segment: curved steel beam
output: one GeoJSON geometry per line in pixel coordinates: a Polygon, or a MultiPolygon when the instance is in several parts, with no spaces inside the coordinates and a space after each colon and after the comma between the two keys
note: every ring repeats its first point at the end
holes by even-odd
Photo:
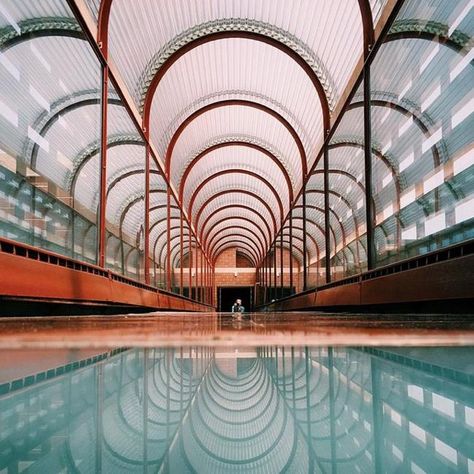
{"type": "MultiPolygon", "coordinates": [[[[100,154],[101,148],[100,143],[98,143],[94,146],[89,148],[85,154],[83,154],[82,159],[77,167],[73,171],[69,180],[70,184],[69,187],[69,191],[73,197],[74,196],[77,183],[80,174],[85,165],[95,156],[100,154]]],[[[122,145],[126,145],[145,146],[144,141],[138,138],[127,137],[122,140],[116,140],[112,137],[107,145],[108,150],[122,145]]]]}
{"type": "Polygon", "coordinates": [[[280,114],[271,108],[257,102],[241,99],[229,99],[227,100],[222,100],[211,103],[202,107],[191,114],[185,119],[181,123],[173,135],[168,145],[165,156],[165,168],[167,176],[170,176],[171,162],[174,148],[179,138],[184,131],[195,119],[208,112],[218,108],[234,106],[240,106],[253,108],[261,111],[275,118],[291,135],[299,151],[301,164],[304,176],[306,176],[307,170],[307,158],[304,146],[298,134],[291,124],[280,114]]]}
{"type": "Polygon", "coordinates": [[[195,224],[196,229],[198,228],[198,224],[203,211],[211,202],[223,195],[226,195],[232,193],[238,193],[248,195],[254,198],[260,202],[267,210],[271,216],[274,232],[275,235],[277,232],[277,223],[275,217],[272,210],[266,201],[258,195],[250,191],[237,188],[231,188],[230,190],[222,191],[215,194],[203,203],[203,204],[199,209],[196,215],[195,224]]]}
{"type": "MultiPolygon", "coordinates": [[[[233,241],[236,237],[245,239],[253,245],[256,252],[260,259],[263,257],[265,250],[260,247],[249,235],[242,233],[240,230],[234,234],[222,236],[218,236],[217,240],[213,244],[209,249],[209,255],[213,255],[216,247],[217,247],[226,239],[230,239],[233,241]]],[[[244,231],[249,229],[243,228],[244,231]]],[[[255,234],[249,232],[253,235],[255,234]]]]}
{"type": "MultiPolygon", "coordinates": [[[[71,103],[60,109],[55,112],[47,121],[42,127],[38,133],[43,137],[49,130],[62,116],[79,108],[84,107],[90,105],[100,105],[101,101],[99,96],[98,98],[92,98],[80,100],[76,102],[71,103]]],[[[30,163],[32,168],[35,169],[36,167],[36,162],[39,149],[39,145],[35,143],[32,151],[30,163]]],[[[123,106],[122,102],[118,99],[112,98],[108,100],[108,104],[114,105],[118,105],[123,106]]]]}
{"type": "Polygon", "coordinates": [[[151,104],[156,91],[161,81],[169,69],[183,56],[194,49],[208,43],[225,39],[247,39],[261,42],[269,45],[285,53],[299,65],[307,75],[314,87],[318,95],[322,109],[324,134],[329,130],[330,124],[330,109],[326,93],[317,75],[305,60],[297,53],[287,45],[276,39],[261,34],[256,32],[244,31],[226,31],[222,32],[213,32],[189,42],[170,55],[162,65],[153,78],[147,90],[143,105],[143,119],[144,129],[148,131],[150,123],[151,104]]]}
{"type": "Polygon", "coordinates": [[[256,267],[258,266],[259,259],[253,252],[249,245],[245,242],[241,242],[239,247],[236,247],[235,243],[231,242],[226,242],[221,245],[219,249],[217,249],[217,254],[211,258],[211,263],[215,266],[217,260],[221,253],[225,250],[229,248],[236,248],[238,252],[247,252],[246,255],[250,260],[252,264],[256,267]]]}
{"type": "MultiPolygon", "coordinates": [[[[457,53],[465,55],[469,52],[466,46],[470,40],[469,36],[457,30],[452,35],[448,35],[449,26],[434,22],[421,22],[417,25],[412,23],[404,24],[402,20],[394,22],[389,32],[384,39],[382,43],[386,43],[406,39],[418,39],[438,43],[451,49],[457,53]]],[[[473,61],[470,63],[474,65],[473,61]]]]}
{"type": "MultiPolygon", "coordinates": [[[[428,138],[431,134],[428,128],[417,114],[402,106],[402,105],[388,100],[372,99],[370,102],[371,106],[387,107],[396,111],[402,114],[407,117],[411,118],[415,124],[422,132],[428,138]]],[[[437,147],[434,144],[431,148],[433,156],[435,167],[439,165],[441,161],[437,147]]],[[[357,101],[359,102],[354,102],[348,105],[346,111],[357,108],[364,107],[364,101],[357,101]]]]}
{"type": "MultiPolygon", "coordinates": [[[[109,185],[107,189],[106,196],[108,197],[109,193],[112,191],[115,186],[123,180],[136,175],[140,174],[144,174],[146,172],[143,170],[133,170],[126,172],[123,174],[114,179],[109,185]]],[[[150,174],[155,174],[159,176],[163,176],[162,175],[158,170],[150,170],[150,174]]]]}
{"type": "Polygon", "coordinates": [[[221,143],[212,146],[199,153],[189,164],[185,169],[180,181],[179,192],[178,194],[180,202],[183,202],[183,196],[185,184],[188,176],[196,164],[202,159],[211,153],[222,148],[233,147],[246,147],[257,151],[268,157],[276,164],[282,173],[287,185],[290,200],[290,204],[293,200],[294,196],[293,188],[289,174],[278,158],[273,154],[261,146],[247,142],[239,141],[233,141],[229,142],[221,143]]]}
{"type": "MultiPolygon", "coordinates": [[[[211,260],[215,264],[217,258],[224,249],[221,247],[231,244],[230,247],[233,248],[238,248],[241,246],[248,249],[254,256],[255,260],[258,264],[262,259],[262,256],[256,252],[254,246],[249,243],[240,241],[242,240],[234,239],[236,240],[228,240],[224,242],[218,242],[214,249],[212,254],[210,254],[211,260]]],[[[240,238],[245,238],[245,235],[235,234],[240,238]]]]}
{"type": "MultiPolygon", "coordinates": [[[[343,226],[334,210],[330,208],[329,211],[334,217],[340,226],[341,234],[343,237],[344,242],[346,238],[345,230],[343,226]]],[[[322,234],[323,236],[325,235],[324,230],[319,224],[314,221],[310,219],[306,218],[306,221],[313,225],[315,225],[322,234]]],[[[308,209],[312,209],[316,210],[320,212],[324,215],[324,209],[317,206],[307,204],[306,207],[308,209]]],[[[335,232],[332,225],[330,225],[330,231],[333,237],[335,243],[336,241],[335,232]]],[[[303,217],[293,216],[292,219],[294,220],[298,219],[299,220],[303,220],[303,217]]],[[[294,209],[303,208],[302,204],[294,207],[294,209]]]]}
{"type": "Polygon", "coordinates": [[[0,51],[3,53],[9,49],[29,40],[42,37],[60,36],[83,40],[86,40],[86,37],[77,21],[75,19],[67,17],[43,17],[24,20],[18,23],[20,34],[16,29],[9,25],[4,27],[0,30],[0,51]]]}
{"type": "Polygon", "coordinates": [[[188,207],[188,215],[192,217],[192,212],[195,200],[197,196],[203,188],[205,186],[212,180],[224,175],[231,174],[242,174],[250,176],[260,181],[268,187],[274,196],[279,208],[280,214],[280,220],[283,220],[284,216],[283,205],[280,197],[277,192],[274,188],[269,181],[262,177],[258,174],[248,170],[235,168],[236,169],[231,169],[223,170],[219,172],[213,174],[208,177],[199,184],[193,193],[190,199],[188,207]]]}
{"type": "MultiPolygon", "coordinates": [[[[252,208],[248,206],[241,205],[235,204],[229,204],[229,205],[221,207],[212,212],[206,219],[201,227],[201,231],[200,236],[201,242],[206,242],[208,236],[213,229],[209,230],[205,235],[204,232],[207,224],[211,218],[220,212],[229,209],[236,209],[234,208],[244,209],[250,212],[260,218],[268,233],[268,236],[266,236],[262,229],[262,234],[266,244],[270,244],[269,243],[272,237],[272,233],[268,224],[264,217],[259,212],[252,208]]],[[[233,219],[240,219],[245,220],[252,223],[252,224],[257,225],[254,221],[245,217],[239,216],[229,216],[212,223],[213,227],[218,225],[226,220],[233,219]]]]}
{"type": "MultiPolygon", "coordinates": [[[[265,251],[266,245],[257,234],[250,229],[246,227],[240,225],[236,225],[234,226],[230,225],[222,228],[223,229],[219,229],[219,233],[233,228],[241,230],[245,230],[249,232],[253,235],[254,235],[260,245],[260,248],[263,254],[265,251]]],[[[214,241],[219,235],[220,234],[214,234],[210,239],[208,243],[209,249],[211,249],[214,241]]]]}

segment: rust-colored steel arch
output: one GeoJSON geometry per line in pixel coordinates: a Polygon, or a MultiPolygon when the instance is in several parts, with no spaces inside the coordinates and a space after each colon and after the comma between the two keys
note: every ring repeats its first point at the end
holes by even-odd
{"type": "MultiPolygon", "coordinates": [[[[344,170],[336,169],[327,169],[328,173],[340,175],[346,177],[355,183],[355,185],[359,188],[362,193],[365,193],[365,186],[359,181],[350,173],[344,170]]],[[[324,174],[324,170],[321,169],[313,171],[312,175],[320,175],[324,174]]]]}
{"type": "MultiPolygon", "coordinates": [[[[337,215],[332,208],[328,211],[333,214],[340,227],[342,236],[345,241],[345,232],[344,228],[337,215]]],[[[324,215],[324,209],[320,207],[306,204],[306,209],[314,209],[320,212],[324,215]]],[[[324,237],[324,229],[318,224],[312,220],[307,218],[306,221],[315,226],[321,231],[324,237]]],[[[335,243],[336,241],[334,228],[330,224],[330,231],[332,234],[335,243]]],[[[293,216],[293,220],[297,219],[298,220],[303,220],[303,217],[293,216]]],[[[303,208],[303,205],[298,205],[293,209],[303,208]]]]}
{"type": "Polygon", "coordinates": [[[240,239],[232,239],[223,241],[216,245],[212,254],[210,254],[214,261],[224,248],[221,247],[229,248],[233,247],[239,249],[245,248],[254,256],[256,264],[261,261],[263,257],[258,253],[253,245],[246,241],[238,240],[246,237],[240,234],[235,234],[240,239]]]}
{"type": "MultiPolygon", "coordinates": [[[[236,239],[232,240],[232,239],[224,242],[220,242],[213,250],[213,252],[210,256],[213,263],[215,265],[216,260],[225,245],[229,245],[229,247],[242,248],[247,248],[247,250],[251,252],[254,257],[256,264],[257,264],[262,260],[262,256],[256,252],[254,247],[250,244],[244,241],[236,239]]],[[[245,235],[235,234],[240,238],[245,238],[245,235]]]]}
{"type": "Polygon", "coordinates": [[[204,186],[214,179],[218,178],[221,176],[229,174],[242,174],[254,177],[255,178],[265,184],[270,190],[274,196],[279,208],[280,214],[280,220],[283,220],[284,216],[283,204],[280,197],[274,187],[266,179],[262,177],[258,174],[248,170],[236,168],[234,169],[229,169],[218,172],[208,177],[200,183],[193,193],[190,200],[188,207],[188,215],[191,217],[195,199],[204,186]]]}
{"type": "Polygon", "coordinates": [[[248,195],[254,198],[260,202],[267,210],[272,219],[273,228],[276,235],[277,231],[277,223],[274,215],[272,210],[266,201],[262,198],[256,194],[250,191],[242,189],[236,188],[231,188],[230,190],[222,191],[215,194],[205,201],[196,214],[196,218],[194,223],[197,230],[198,224],[203,211],[210,203],[221,196],[225,194],[238,193],[248,195]]]}
{"type": "MultiPolygon", "coordinates": [[[[259,258],[263,258],[264,252],[265,254],[265,249],[260,246],[248,235],[243,233],[239,230],[234,234],[222,236],[218,236],[217,240],[213,242],[213,245],[209,249],[210,255],[214,254],[215,249],[220,243],[226,239],[235,239],[236,237],[240,238],[244,238],[246,241],[250,242],[259,257],[259,258]]],[[[244,231],[249,229],[243,228],[244,231]]],[[[251,231],[249,232],[254,235],[251,231]]]]}
{"type": "MultiPolygon", "coordinates": [[[[234,225],[236,226],[228,225],[219,230],[223,232],[233,228],[241,230],[244,230],[255,236],[256,240],[255,244],[259,243],[259,247],[262,252],[262,254],[265,253],[266,248],[266,244],[265,243],[258,235],[255,231],[249,228],[242,225],[234,225]]],[[[211,249],[214,243],[216,238],[219,237],[219,233],[217,233],[212,236],[209,240],[208,244],[208,248],[211,249]]]]}
{"type": "MultiPolygon", "coordinates": [[[[212,229],[212,228],[204,235],[205,230],[207,225],[211,218],[218,214],[220,212],[229,209],[234,209],[234,208],[247,210],[261,219],[263,225],[266,229],[268,233],[268,243],[271,239],[272,234],[270,228],[264,217],[261,213],[254,209],[249,206],[238,204],[230,204],[221,207],[215,210],[208,216],[204,222],[201,227],[200,236],[200,240],[203,242],[209,233],[212,229]]],[[[229,219],[236,218],[245,219],[240,216],[228,216],[215,223],[213,223],[213,227],[216,226],[224,220],[229,219]]],[[[263,232],[262,230],[262,234],[265,235],[263,232]]],[[[255,223],[254,221],[251,222],[255,223]]]]}
{"type": "MultiPolygon", "coordinates": [[[[143,195],[142,197],[138,197],[133,200],[129,203],[127,205],[124,210],[123,210],[120,218],[119,227],[120,235],[122,235],[122,228],[124,220],[126,215],[130,209],[132,207],[140,201],[144,199],[143,195]]],[[[150,194],[166,194],[167,192],[166,190],[158,189],[153,189],[155,190],[150,190],[150,194]]]]}
{"type": "MultiPolygon", "coordinates": [[[[243,221],[253,226],[258,229],[263,239],[265,246],[269,246],[269,240],[260,226],[256,222],[249,218],[241,216],[229,216],[218,220],[209,231],[206,235],[202,245],[205,249],[208,242],[208,238],[212,240],[211,234],[214,230],[214,228],[226,221],[233,220],[238,220],[243,221]]],[[[219,232],[224,229],[219,229],[218,233],[219,232]]]]}
{"type": "MultiPolygon", "coordinates": [[[[138,174],[144,174],[145,170],[141,169],[137,169],[135,170],[131,170],[124,173],[119,176],[112,181],[109,185],[107,189],[106,195],[108,198],[108,196],[114,187],[123,180],[138,174]]],[[[154,174],[157,175],[162,176],[161,172],[157,170],[150,170],[150,174],[154,174]]]]}
{"type": "MultiPolygon", "coordinates": [[[[203,246],[206,247],[207,242],[210,237],[211,233],[215,230],[213,229],[222,223],[234,219],[243,221],[248,223],[254,226],[258,229],[262,236],[264,240],[266,246],[268,246],[271,238],[271,235],[267,236],[261,227],[253,220],[249,218],[241,216],[227,216],[220,219],[216,222],[212,226],[201,241],[203,242],[203,246]]],[[[259,213],[254,213],[257,215],[259,213]]],[[[261,221],[264,222],[266,221],[261,221]]]]}
{"type": "Polygon", "coordinates": [[[247,39],[261,42],[269,45],[285,53],[301,67],[312,83],[319,97],[322,111],[324,132],[328,131],[330,126],[330,110],[327,97],[324,89],[318,77],[311,67],[301,56],[288,46],[276,39],[256,32],[244,31],[225,31],[221,32],[213,32],[189,42],[168,57],[154,76],[147,90],[143,106],[143,121],[144,129],[148,130],[149,126],[151,107],[155,93],[161,81],[169,69],[183,56],[194,49],[208,43],[225,39],[247,39]]]}
{"type": "MultiPolygon", "coordinates": [[[[318,245],[316,241],[313,236],[309,233],[307,233],[307,237],[312,241],[314,246],[315,246],[317,254],[319,255],[320,250],[318,245]]],[[[303,231],[302,232],[304,236],[304,231],[303,227],[292,226],[294,227],[292,228],[301,231],[303,231]]],[[[280,247],[279,242],[280,241],[276,241],[276,245],[278,249],[280,247]]],[[[293,235],[293,238],[299,239],[303,240],[303,239],[293,235]]],[[[309,257],[309,252],[307,248],[308,255],[309,257]]]]}
{"type": "MultiPolygon", "coordinates": [[[[326,103],[327,109],[327,127],[325,123],[325,130],[329,129],[329,108],[327,98],[323,87],[317,76],[305,60],[294,51],[283,43],[277,40],[257,33],[245,32],[227,32],[214,33],[189,43],[177,51],[163,64],[150,85],[147,95],[153,96],[159,83],[166,72],[179,58],[194,48],[211,41],[215,41],[219,39],[236,38],[248,38],[266,43],[277,48],[287,54],[299,64],[308,75],[318,93],[323,110],[326,103]]],[[[98,15],[98,29],[97,40],[104,57],[108,58],[108,34],[111,9],[113,0],[101,0],[98,15]]],[[[374,32],[372,12],[369,0],[358,0],[359,7],[362,21],[364,38],[364,49],[367,53],[374,42],[374,32]]]]}
{"type": "Polygon", "coordinates": [[[293,188],[289,174],[281,162],[275,155],[259,145],[242,141],[230,141],[232,142],[220,143],[212,146],[206,149],[197,155],[186,168],[181,179],[179,189],[179,199],[182,203],[185,184],[188,176],[196,164],[202,159],[211,153],[219,149],[230,147],[246,147],[257,151],[263,154],[272,160],[278,167],[282,173],[288,188],[290,203],[293,201],[294,195],[293,188]]]}
{"type": "MultiPolygon", "coordinates": [[[[419,116],[414,112],[411,111],[400,104],[391,101],[385,100],[376,99],[372,99],[370,102],[371,106],[382,107],[386,107],[396,111],[407,117],[412,118],[416,125],[427,138],[431,135],[430,131],[419,116]]],[[[438,149],[435,144],[431,148],[433,156],[434,166],[438,166],[441,162],[438,149]]],[[[358,101],[352,103],[347,106],[347,111],[352,109],[364,107],[364,101],[358,101]]]]}
{"type": "Polygon", "coordinates": [[[225,250],[229,248],[237,248],[237,251],[244,253],[250,260],[253,266],[258,267],[258,259],[245,242],[242,242],[240,247],[236,247],[235,243],[225,243],[218,249],[218,253],[215,255],[214,260],[211,260],[212,265],[214,266],[220,254],[225,250]]]}
{"type": "MultiPolygon", "coordinates": [[[[235,225],[237,226],[227,226],[221,229],[222,232],[232,229],[244,230],[254,236],[256,240],[255,244],[260,250],[263,255],[265,252],[265,244],[257,234],[247,227],[243,226],[235,225]]],[[[214,236],[210,239],[209,244],[209,251],[211,252],[215,242],[216,242],[215,238],[219,239],[220,238],[219,234],[214,234],[214,236]]],[[[232,237],[232,235],[228,235],[224,237],[232,237]]]]}
{"type": "Polygon", "coordinates": [[[299,151],[303,177],[307,175],[307,158],[304,146],[298,134],[292,125],[280,114],[271,108],[257,102],[243,99],[229,99],[214,102],[202,107],[188,116],[179,126],[173,135],[168,145],[165,156],[165,168],[167,176],[170,176],[171,161],[174,148],[179,138],[184,131],[195,119],[208,112],[219,108],[235,106],[242,106],[256,109],[264,112],[271,116],[281,123],[291,135],[299,151]]]}
{"type": "MultiPolygon", "coordinates": [[[[159,260],[157,261],[161,262],[161,259],[164,251],[167,246],[167,243],[171,243],[174,239],[180,238],[180,234],[177,234],[165,241],[164,245],[160,248],[159,253],[159,260]]],[[[168,228],[164,228],[166,229],[158,235],[153,246],[153,256],[156,256],[157,248],[158,241],[166,234],[168,233],[168,228]]],[[[170,232],[174,230],[181,229],[180,228],[179,224],[178,226],[173,226],[169,228],[169,232],[172,233],[170,232]]],[[[166,251],[163,262],[167,262],[167,256],[168,252],[166,251]]]]}

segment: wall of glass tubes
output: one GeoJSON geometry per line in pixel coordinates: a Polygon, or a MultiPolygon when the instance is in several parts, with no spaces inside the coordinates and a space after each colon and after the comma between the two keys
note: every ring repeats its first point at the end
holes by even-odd
{"type": "MultiPolygon", "coordinates": [[[[29,245],[92,264],[99,264],[98,237],[100,194],[103,66],[65,0],[44,0],[40,2],[2,0],[0,7],[0,237],[29,245]]],[[[110,78],[108,85],[106,134],[107,143],[105,267],[112,271],[138,281],[145,282],[145,187],[146,145],[141,131],[134,121],[114,82],[110,78]]],[[[156,287],[182,294],[179,286],[168,280],[174,274],[167,270],[168,244],[172,257],[176,262],[176,244],[179,240],[181,211],[174,199],[171,205],[171,241],[167,240],[167,185],[155,158],[150,155],[150,241],[149,282],[156,287]]],[[[187,227],[183,231],[187,240],[190,231],[187,227]]]]}
{"type": "MultiPolygon", "coordinates": [[[[378,268],[466,242],[474,237],[474,57],[474,10],[468,0],[453,2],[441,0],[435,2],[408,0],[403,5],[370,61],[370,114],[372,182],[370,196],[373,213],[373,268],[378,268]]],[[[307,181],[304,195],[296,201],[282,231],[283,235],[287,234],[291,219],[293,223],[293,237],[301,237],[301,246],[294,239],[291,253],[300,260],[293,273],[296,284],[281,293],[286,294],[312,289],[368,270],[364,113],[364,82],[360,81],[327,144],[328,164],[328,216],[325,220],[323,149],[307,181]],[[326,254],[325,235],[326,223],[329,227],[329,279],[326,273],[326,254]],[[305,233],[298,222],[305,219],[305,233]]],[[[262,279],[267,302],[271,301],[275,292],[273,281],[262,279]]]]}

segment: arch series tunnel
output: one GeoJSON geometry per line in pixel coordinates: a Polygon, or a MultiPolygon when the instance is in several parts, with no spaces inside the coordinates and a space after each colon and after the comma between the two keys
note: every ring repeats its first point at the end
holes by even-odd
{"type": "Polygon", "coordinates": [[[323,309],[467,309],[473,301],[473,189],[474,71],[473,50],[474,14],[471,2],[397,0],[213,2],[128,2],[124,0],[43,0],[39,2],[1,0],[0,5],[0,295],[3,314],[144,311],[152,309],[196,311],[229,310],[229,288],[240,287],[247,308],[259,310],[323,309]]]}

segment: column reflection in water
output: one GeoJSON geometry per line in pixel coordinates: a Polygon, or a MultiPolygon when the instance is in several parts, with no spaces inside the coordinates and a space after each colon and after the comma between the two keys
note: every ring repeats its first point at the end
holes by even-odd
{"type": "Polygon", "coordinates": [[[200,472],[211,473],[234,472],[320,472],[324,473],[419,472],[474,472],[474,373],[472,349],[412,349],[263,347],[255,349],[217,349],[199,348],[139,349],[115,351],[0,385],[0,473],[25,472],[102,472],[106,473],[151,472],[200,472]]]}

